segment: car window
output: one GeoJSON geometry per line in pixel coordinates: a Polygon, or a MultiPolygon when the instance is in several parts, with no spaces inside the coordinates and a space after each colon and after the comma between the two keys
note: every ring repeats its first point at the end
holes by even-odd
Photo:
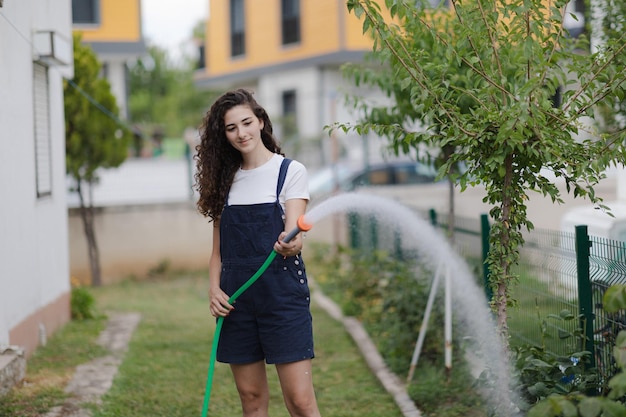
{"type": "Polygon", "coordinates": [[[349,181],[349,186],[345,189],[350,190],[363,186],[371,185],[375,186],[390,185],[415,184],[433,183],[437,173],[434,167],[417,162],[409,163],[403,162],[401,163],[391,163],[386,165],[369,167],[366,172],[362,172],[356,175],[349,181]]]}
{"type": "Polygon", "coordinates": [[[436,176],[436,172],[433,167],[417,163],[418,164],[400,165],[395,168],[395,184],[411,184],[428,183],[433,182],[436,176]]]}
{"type": "Polygon", "coordinates": [[[416,174],[415,170],[413,166],[406,166],[402,167],[398,167],[395,174],[397,184],[404,184],[411,183],[413,178],[416,174]]]}
{"type": "Polygon", "coordinates": [[[369,184],[374,185],[384,185],[393,183],[390,170],[386,168],[381,168],[379,169],[373,169],[369,174],[369,184]]]}

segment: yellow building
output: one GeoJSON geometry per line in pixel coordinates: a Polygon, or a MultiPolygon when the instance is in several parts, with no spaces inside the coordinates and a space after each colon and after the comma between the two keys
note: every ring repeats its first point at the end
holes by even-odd
{"type": "Polygon", "coordinates": [[[303,67],[337,65],[350,60],[360,60],[364,51],[371,50],[371,43],[362,33],[362,24],[353,15],[349,14],[344,1],[330,0],[309,1],[305,0],[228,0],[210,2],[210,18],[207,28],[206,72],[200,76],[201,84],[208,86],[223,86],[254,81],[265,73],[303,67]]]}
{"type": "Polygon", "coordinates": [[[74,32],[81,32],[83,42],[91,46],[102,64],[103,76],[108,79],[120,109],[120,114],[123,118],[127,118],[127,87],[126,83],[128,64],[147,51],[143,37],[141,21],[141,0],[72,0],[72,19],[74,32]]]}
{"type": "Polygon", "coordinates": [[[343,92],[351,88],[351,81],[343,78],[339,67],[348,62],[361,62],[365,53],[372,50],[371,40],[362,33],[362,23],[348,11],[345,0],[211,0],[209,7],[209,17],[206,28],[205,65],[196,75],[196,85],[222,92],[233,87],[251,87],[259,101],[267,110],[274,123],[278,136],[289,154],[313,167],[330,162],[338,153],[349,159],[362,160],[365,147],[343,137],[338,140],[344,143],[336,153],[323,127],[336,121],[356,120],[344,103],[343,92]]]}
{"type": "MultiPolygon", "coordinates": [[[[335,143],[329,140],[323,128],[335,122],[351,122],[357,120],[353,110],[344,104],[345,94],[357,91],[352,81],[342,76],[340,66],[348,62],[362,62],[364,54],[372,50],[372,40],[362,31],[362,21],[347,11],[346,0],[212,0],[209,4],[209,18],[207,22],[204,52],[204,66],[196,75],[196,86],[222,91],[236,87],[248,87],[255,91],[257,98],[270,114],[283,145],[293,143],[293,147],[284,146],[289,154],[313,167],[341,158],[359,163],[366,160],[373,161],[380,157],[380,140],[376,138],[358,138],[362,143],[351,137],[340,136],[335,143]]],[[[376,91],[363,91],[359,89],[358,94],[384,104],[388,99],[376,91]]],[[[429,0],[431,7],[449,7],[449,0],[429,0]]],[[[568,10],[573,13],[579,11],[581,0],[571,0],[568,10]]]]}

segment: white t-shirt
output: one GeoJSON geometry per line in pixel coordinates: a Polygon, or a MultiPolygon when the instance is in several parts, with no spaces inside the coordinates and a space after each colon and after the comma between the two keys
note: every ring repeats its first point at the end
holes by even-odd
{"type": "MultiPolygon", "coordinates": [[[[245,205],[274,202],[276,199],[276,190],[280,166],[284,157],[278,154],[274,154],[270,160],[264,164],[256,168],[249,170],[245,170],[239,169],[236,173],[229,193],[228,200],[228,205],[245,205]]],[[[309,200],[308,180],[307,171],[304,165],[293,159],[288,168],[287,173],[283,187],[279,197],[280,203],[285,211],[285,201],[292,199],[302,199],[309,200]]]]}

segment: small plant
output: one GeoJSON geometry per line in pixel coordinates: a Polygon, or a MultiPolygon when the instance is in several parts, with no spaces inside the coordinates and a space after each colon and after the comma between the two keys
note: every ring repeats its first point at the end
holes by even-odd
{"type": "Polygon", "coordinates": [[[153,267],[149,269],[148,274],[149,277],[157,277],[162,276],[170,272],[171,267],[171,263],[169,259],[162,259],[153,267]]]}
{"type": "MultiPolygon", "coordinates": [[[[544,343],[540,346],[526,344],[515,348],[515,367],[518,373],[518,378],[521,385],[521,393],[523,397],[530,405],[553,394],[587,393],[598,389],[598,379],[597,370],[589,367],[591,355],[589,351],[575,351],[564,355],[551,352],[544,343]]],[[[564,322],[580,320],[580,317],[573,314],[567,310],[562,310],[559,315],[548,315],[541,323],[542,342],[549,337],[547,323],[548,319],[564,322]]],[[[583,346],[584,336],[580,327],[571,332],[564,330],[563,326],[558,326],[559,330],[558,335],[560,339],[573,339],[576,346],[583,346]]]]}
{"type": "MultiPolygon", "coordinates": [[[[626,395],[626,356],[626,330],[618,333],[613,351],[615,362],[621,371],[609,380],[608,385],[610,390],[606,396],[589,396],[578,391],[566,394],[558,393],[553,393],[537,403],[528,413],[528,417],[597,417],[626,416],[626,407],[623,402],[626,395]]],[[[604,295],[603,300],[604,310],[609,313],[615,313],[626,308],[626,285],[616,285],[609,288],[604,295]]]]}
{"type": "Polygon", "coordinates": [[[71,318],[74,320],[84,320],[96,318],[95,307],[95,299],[87,287],[83,286],[79,280],[72,278],[71,281],[72,286],[70,303],[71,305],[71,318]]]}
{"type": "Polygon", "coordinates": [[[419,371],[411,384],[407,387],[410,397],[416,400],[419,409],[427,416],[448,417],[483,417],[487,415],[487,406],[483,398],[474,387],[474,378],[465,364],[460,360],[456,360],[448,373],[442,363],[424,362],[419,366],[419,371]]]}

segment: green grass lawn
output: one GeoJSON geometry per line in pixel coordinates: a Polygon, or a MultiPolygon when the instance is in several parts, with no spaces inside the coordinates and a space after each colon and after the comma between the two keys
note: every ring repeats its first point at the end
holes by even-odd
{"type": "MultiPolygon", "coordinates": [[[[133,336],[129,348],[111,389],[105,396],[101,406],[93,406],[93,416],[146,417],[200,416],[203,400],[215,320],[209,313],[207,298],[208,281],[205,273],[186,273],[140,282],[129,281],[93,290],[99,312],[140,312],[142,319],[133,336]]],[[[392,398],[372,374],[357,348],[340,323],[336,322],[317,306],[313,305],[316,354],[314,361],[314,382],[321,412],[325,417],[381,417],[402,417],[392,398]]],[[[33,359],[37,365],[33,368],[29,360],[28,383],[0,400],[0,416],[34,417],[63,400],[62,386],[70,379],[74,365],[102,354],[95,346],[96,330],[102,328],[105,320],[93,320],[82,322],[73,322],[51,339],[46,347],[39,350],[33,359]],[[44,403],[36,409],[32,405],[44,403]]],[[[209,416],[233,416],[241,414],[238,396],[228,366],[218,363],[215,370],[209,416]]],[[[270,415],[275,417],[287,416],[274,368],[268,367],[271,385],[270,415]]]]}

